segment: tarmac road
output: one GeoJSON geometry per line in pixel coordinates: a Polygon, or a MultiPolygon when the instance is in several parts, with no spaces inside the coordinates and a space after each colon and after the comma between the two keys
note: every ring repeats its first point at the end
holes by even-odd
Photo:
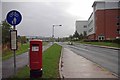
{"type": "Polygon", "coordinates": [[[88,60],[92,60],[90,61],[94,62],[108,70],[116,74],[118,74],[118,50],[111,49],[98,47],[93,46],[89,45],[77,44],[72,45],[68,45],[63,43],[58,43],[61,45],[66,48],[68,48],[75,53],[88,59],[88,60]]]}

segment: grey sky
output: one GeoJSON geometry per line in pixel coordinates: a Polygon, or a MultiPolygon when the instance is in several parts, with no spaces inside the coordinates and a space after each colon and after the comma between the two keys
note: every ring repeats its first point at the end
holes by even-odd
{"type": "Polygon", "coordinates": [[[89,17],[92,11],[92,5],[94,1],[95,0],[70,0],[69,2],[67,1],[56,2],[52,1],[44,2],[45,1],[41,2],[2,2],[2,20],[4,20],[6,15],[9,11],[14,9],[20,11],[23,17],[23,18],[22,22],[18,25],[17,26],[18,33],[19,35],[34,36],[48,36],[48,37],[52,35],[52,25],[55,24],[60,24],[64,26],[56,26],[55,29],[55,37],[63,37],[68,36],[74,33],[75,29],[75,21],[78,20],[87,20],[89,17]]]}
{"type": "Polygon", "coordinates": [[[2,3],[0,1],[0,22],[1,24],[2,16],[2,3]]]}

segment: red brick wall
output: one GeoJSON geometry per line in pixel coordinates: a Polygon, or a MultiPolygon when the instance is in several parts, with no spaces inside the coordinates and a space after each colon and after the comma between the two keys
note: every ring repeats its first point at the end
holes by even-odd
{"type": "Polygon", "coordinates": [[[96,39],[97,39],[99,35],[105,35],[105,19],[104,10],[97,10],[95,13],[95,20],[96,34],[96,39]]]}
{"type": "Polygon", "coordinates": [[[88,36],[88,39],[91,40],[95,40],[95,34],[92,34],[88,36]]]}
{"type": "MultiPolygon", "coordinates": [[[[117,27],[118,17],[117,19],[118,15],[118,10],[117,9],[115,10],[105,10],[106,15],[105,13],[106,21],[106,38],[116,38],[118,34],[117,31],[117,27]]],[[[120,9],[119,10],[120,12],[120,9]]],[[[120,14],[119,15],[120,17],[120,14]]]]}
{"type": "Polygon", "coordinates": [[[99,35],[104,35],[105,37],[105,39],[112,39],[117,37],[118,36],[117,29],[118,15],[118,13],[120,17],[120,14],[117,12],[120,11],[120,8],[119,10],[117,9],[107,9],[105,10],[97,10],[95,13],[95,18],[96,22],[95,20],[96,24],[95,22],[96,28],[96,39],[97,39],[99,35]]]}

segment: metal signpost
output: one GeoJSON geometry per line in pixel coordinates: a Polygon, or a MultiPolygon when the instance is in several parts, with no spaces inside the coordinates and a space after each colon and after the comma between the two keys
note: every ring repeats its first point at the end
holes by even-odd
{"type": "Polygon", "coordinates": [[[13,10],[9,12],[8,13],[6,17],[7,22],[11,25],[13,26],[13,30],[10,31],[10,35],[11,41],[10,40],[11,44],[10,42],[11,46],[10,44],[11,50],[15,51],[14,52],[14,73],[16,73],[16,52],[15,52],[17,49],[17,31],[15,27],[17,26],[15,25],[17,25],[21,22],[22,18],[22,15],[20,14],[21,13],[16,10],[13,10]]]}

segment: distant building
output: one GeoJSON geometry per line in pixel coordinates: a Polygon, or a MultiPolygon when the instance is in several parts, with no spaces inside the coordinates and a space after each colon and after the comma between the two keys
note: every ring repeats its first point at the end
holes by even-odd
{"type": "MultiPolygon", "coordinates": [[[[86,24],[88,24],[87,27],[87,33],[88,39],[93,40],[109,40],[113,39],[120,38],[120,1],[118,2],[114,2],[116,1],[112,2],[99,1],[95,1],[92,6],[93,7],[93,11],[90,16],[86,24]]],[[[83,25],[83,23],[78,22],[80,23],[76,25],[76,28],[79,33],[81,33],[83,30],[84,32],[83,27],[77,27],[83,25]]]]}
{"type": "Polygon", "coordinates": [[[87,21],[76,21],[76,29],[79,35],[82,35],[80,34],[85,35],[86,34],[87,36],[87,21]]]}
{"type": "Polygon", "coordinates": [[[35,39],[39,39],[43,41],[51,41],[51,37],[47,37],[37,36],[26,36],[26,38],[30,40],[35,39]]]}

